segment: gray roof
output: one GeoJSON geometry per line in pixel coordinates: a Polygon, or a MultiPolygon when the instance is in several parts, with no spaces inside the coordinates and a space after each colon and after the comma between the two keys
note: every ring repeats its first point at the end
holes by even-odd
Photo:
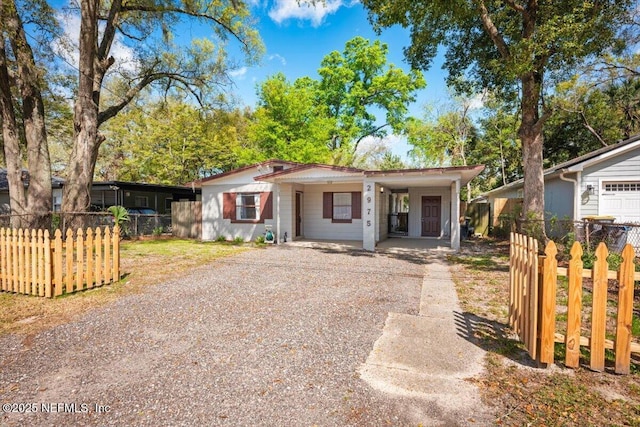
{"type": "MultiPolygon", "coordinates": [[[[615,144],[609,145],[570,160],[553,166],[544,170],[544,176],[548,176],[561,173],[562,171],[597,158],[602,155],[621,148],[633,143],[640,141],[640,133],[625,140],[622,140],[615,144]]],[[[524,183],[523,178],[486,192],[480,197],[499,192],[516,187],[524,183]]]]}
{"type": "MultiPolygon", "coordinates": [[[[0,191],[8,191],[9,187],[7,177],[7,172],[6,168],[0,168],[0,191]]],[[[56,176],[52,176],[52,188],[61,188],[64,184],[64,179],[56,176]]],[[[23,181],[26,188],[29,184],[29,174],[27,170],[23,168],[22,172],[23,176],[23,181]]]]}

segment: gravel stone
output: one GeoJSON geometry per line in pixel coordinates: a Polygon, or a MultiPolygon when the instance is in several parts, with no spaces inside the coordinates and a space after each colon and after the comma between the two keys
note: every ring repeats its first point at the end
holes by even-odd
{"type": "MultiPolygon", "coordinates": [[[[112,426],[135,425],[139,426],[248,425],[283,426],[416,425],[415,415],[429,410],[421,400],[391,396],[374,390],[359,378],[358,371],[381,334],[388,312],[417,314],[425,260],[414,256],[282,246],[245,252],[196,269],[184,277],[148,288],[143,293],[123,298],[62,325],[27,338],[17,335],[0,336],[0,424],[8,426],[112,426]],[[14,404],[12,410],[32,413],[7,412],[4,404],[14,404]]],[[[456,425],[455,420],[443,420],[442,425],[456,425]]]]}

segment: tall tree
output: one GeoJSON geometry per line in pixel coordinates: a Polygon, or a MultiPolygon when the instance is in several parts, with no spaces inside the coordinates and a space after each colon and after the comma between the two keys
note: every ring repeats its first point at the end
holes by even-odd
{"type": "Polygon", "coordinates": [[[199,110],[193,105],[174,99],[163,101],[149,102],[144,106],[130,108],[107,123],[102,130],[106,140],[101,147],[101,153],[96,166],[96,179],[107,180],[141,181],[151,183],[174,185],[183,184],[212,174],[231,169],[238,165],[237,154],[241,143],[245,137],[247,118],[243,112],[235,110],[230,111],[217,109],[206,111],[199,110]]]}
{"type": "Polygon", "coordinates": [[[521,145],[517,133],[520,123],[520,117],[513,103],[501,97],[496,97],[490,94],[485,103],[485,113],[479,118],[478,125],[480,132],[479,138],[473,140],[469,152],[471,162],[484,164],[485,168],[481,173],[479,179],[474,182],[480,192],[490,190],[517,180],[523,177],[522,165],[520,161],[522,157],[521,145]]]}
{"type": "Polygon", "coordinates": [[[518,132],[523,147],[524,185],[523,214],[532,219],[542,219],[544,212],[543,147],[543,127],[551,112],[544,103],[544,92],[584,59],[597,54],[613,44],[624,45],[624,40],[618,37],[622,17],[626,16],[635,8],[632,0],[577,0],[555,1],[523,0],[437,0],[426,2],[407,0],[362,0],[363,4],[370,12],[370,18],[377,29],[398,24],[411,29],[411,44],[404,53],[416,68],[428,68],[440,45],[447,49],[445,66],[453,83],[461,76],[471,79],[482,89],[519,93],[521,120],[518,132]]]}
{"type": "Polygon", "coordinates": [[[249,139],[254,144],[244,148],[244,153],[240,153],[241,163],[250,163],[275,158],[292,161],[325,163],[330,161],[331,156],[329,148],[325,143],[329,138],[332,121],[327,116],[325,106],[317,102],[316,95],[318,82],[308,77],[297,79],[292,85],[283,74],[279,73],[264,81],[259,87],[257,107],[249,128],[249,139]]]}
{"type": "Polygon", "coordinates": [[[591,79],[587,80],[580,76],[561,84],[550,101],[557,112],[548,122],[545,128],[545,160],[548,165],[554,165],[630,137],[640,132],[640,78],[631,78],[599,84],[591,79]]]}
{"type": "Polygon", "coordinates": [[[415,92],[427,85],[419,71],[406,72],[387,62],[387,46],[379,41],[371,42],[361,37],[356,37],[346,43],[344,52],[333,51],[324,57],[319,70],[320,80],[303,77],[290,84],[282,74],[271,77],[260,86],[258,93],[258,105],[251,128],[252,139],[256,142],[251,155],[252,159],[280,158],[298,161],[326,162],[348,166],[364,159],[357,159],[359,145],[367,138],[384,138],[389,130],[399,133],[403,130],[409,104],[415,100],[415,92]],[[379,122],[374,113],[378,109],[385,114],[384,121],[379,122]]]}
{"type": "MultiPolygon", "coordinates": [[[[27,38],[23,22],[17,8],[18,4],[13,0],[1,0],[0,5],[0,106],[2,121],[2,138],[9,188],[12,217],[11,222],[12,227],[23,228],[39,228],[44,227],[52,206],[52,194],[50,162],[48,148],[44,106],[41,89],[44,85],[43,72],[36,62],[36,58],[27,38]],[[23,173],[25,159],[28,173],[23,173]],[[24,188],[28,178],[28,191],[24,188]],[[26,146],[26,154],[22,148],[26,146]]],[[[53,14],[44,1],[36,1],[22,5],[33,16],[42,18],[37,24],[43,27],[55,28],[49,17],[53,14]]]]}
{"type": "Polygon", "coordinates": [[[62,209],[67,212],[84,211],[90,204],[90,190],[99,148],[104,139],[99,130],[100,126],[115,116],[146,88],[152,85],[165,92],[178,88],[190,94],[202,103],[214,98],[217,89],[226,82],[230,64],[225,51],[225,41],[231,37],[239,41],[248,61],[253,61],[263,49],[257,33],[252,24],[247,4],[238,0],[166,0],[159,2],[111,0],[79,0],[80,23],[78,88],[74,110],[74,141],[64,193],[62,209]],[[181,48],[174,43],[174,36],[184,18],[209,26],[218,46],[210,39],[193,40],[189,48],[181,48]],[[115,67],[116,59],[110,52],[118,38],[131,49],[136,58],[134,70],[115,67]],[[101,105],[104,81],[117,71],[122,90],[114,104],[101,105]]]}
{"type": "Polygon", "coordinates": [[[387,128],[399,134],[403,130],[409,104],[415,100],[415,91],[425,87],[426,83],[421,73],[414,69],[408,73],[387,62],[388,46],[380,41],[371,42],[359,36],[348,41],[343,52],[334,51],[325,56],[318,71],[321,78],[318,89],[318,102],[328,108],[327,114],[333,123],[328,144],[336,163],[347,165],[351,164],[360,143],[367,137],[383,137],[387,135],[387,128]],[[373,111],[377,108],[385,112],[384,123],[379,123],[373,111]]]}
{"type": "MultiPolygon", "coordinates": [[[[477,131],[470,117],[470,112],[472,105],[472,99],[465,99],[434,118],[422,120],[410,120],[407,129],[408,142],[413,146],[410,155],[417,162],[439,167],[446,166],[468,166],[468,153],[472,140],[476,135],[477,131]]],[[[467,200],[471,200],[471,183],[467,183],[467,200]]]]}

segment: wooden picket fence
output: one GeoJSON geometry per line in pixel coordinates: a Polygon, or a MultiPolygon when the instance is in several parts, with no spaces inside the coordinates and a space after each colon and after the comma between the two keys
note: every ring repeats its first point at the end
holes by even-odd
{"type": "Polygon", "coordinates": [[[52,297],[92,288],[115,282],[120,279],[120,229],[116,226],[112,232],[108,227],[83,230],[79,229],[76,233],[69,229],[63,239],[61,230],[56,230],[52,239],[48,230],[29,230],[0,228],[0,291],[25,294],[51,298],[52,297]]]}
{"type": "Polygon", "coordinates": [[[630,373],[631,353],[640,353],[640,344],[634,341],[631,333],[634,304],[634,281],[640,281],[640,274],[634,271],[635,251],[628,243],[622,251],[622,263],[618,272],[610,271],[607,259],[609,253],[605,243],[600,243],[595,252],[596,260],[592,270],[583,268],[582,247],[578,242],[574,243],[568,268],[558,267],[556,244],[551,241],[546,245],[543,256],[538,254],[538,242],[531,237],[511,232],[510,249],[510,283],[509,324],[523,342],[531,357],[541,364],[554,364],[554,343],[564,343],[566,347],[565,366],[574,368],[579,366],[581,345],[589,348],[589,368],[595,371],[603,371],[605,367],[605,349],[613,350],[615,354],[615,373],[626,374],[630,373]],[[566,329],[563,333],[556,331],[558,276],[568,277],[567,314],[566,329]],[[609,280],[618,280],[618,287],[615,339],[606,339],[608,291],[609,280]],[[585,278],[592,280],[592,302],[590,310],[583,310],[583,282],[585,278]],[[586,337],[582,336],[583,322],[586,316],[591,328],[586,337]]]}

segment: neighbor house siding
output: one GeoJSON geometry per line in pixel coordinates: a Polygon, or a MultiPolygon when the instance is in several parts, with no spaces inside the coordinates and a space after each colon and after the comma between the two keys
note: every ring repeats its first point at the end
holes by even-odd
{"type": "Polygon", "coordinates": [[[421,237],[422,231],[422,196],[441,196],[441,232],[440,237],[449,237],[450,233],[451,189],[447,187],[437,187],[431,188],[419,187],[409,188],[409,216],[408,220],[409,224],[408,237],[421,237]]]}
{"type": "Polygon", "coordinates": [[[573,218],[574,202],[574,184],[571,182],[564,181],[557,178],[549,179],[545,182],[545,217],[548,219],[554,217],[560,220],[573,218]]]}
{"type": "Polygon", "coordinates": [[[595,215],[599,215],[598,202],[598,198],[601,191],[600,184],[603,181],[622,181],[636,179],[640,176],[640,148],[625,153],[608,159],[585,169],[582,174],[581,190],[583,195],[582,200],[581,216],[595,215]],[[588,184],[593,186],[593,194],[589,194],[587,190],[588,184]]]}
{"type": "Polygon", "coordinates": [[[323,211],[323,193],[344,192],[362,192],[362,184],[333,184],[331,185],[306,185],[304,192],[304,237],[310,239],[358,240],[363,239],[362,219],[358,218],[353,218],[351,222],[339,223],[333,222],[331,218],[324,218],[323,211]]]}

